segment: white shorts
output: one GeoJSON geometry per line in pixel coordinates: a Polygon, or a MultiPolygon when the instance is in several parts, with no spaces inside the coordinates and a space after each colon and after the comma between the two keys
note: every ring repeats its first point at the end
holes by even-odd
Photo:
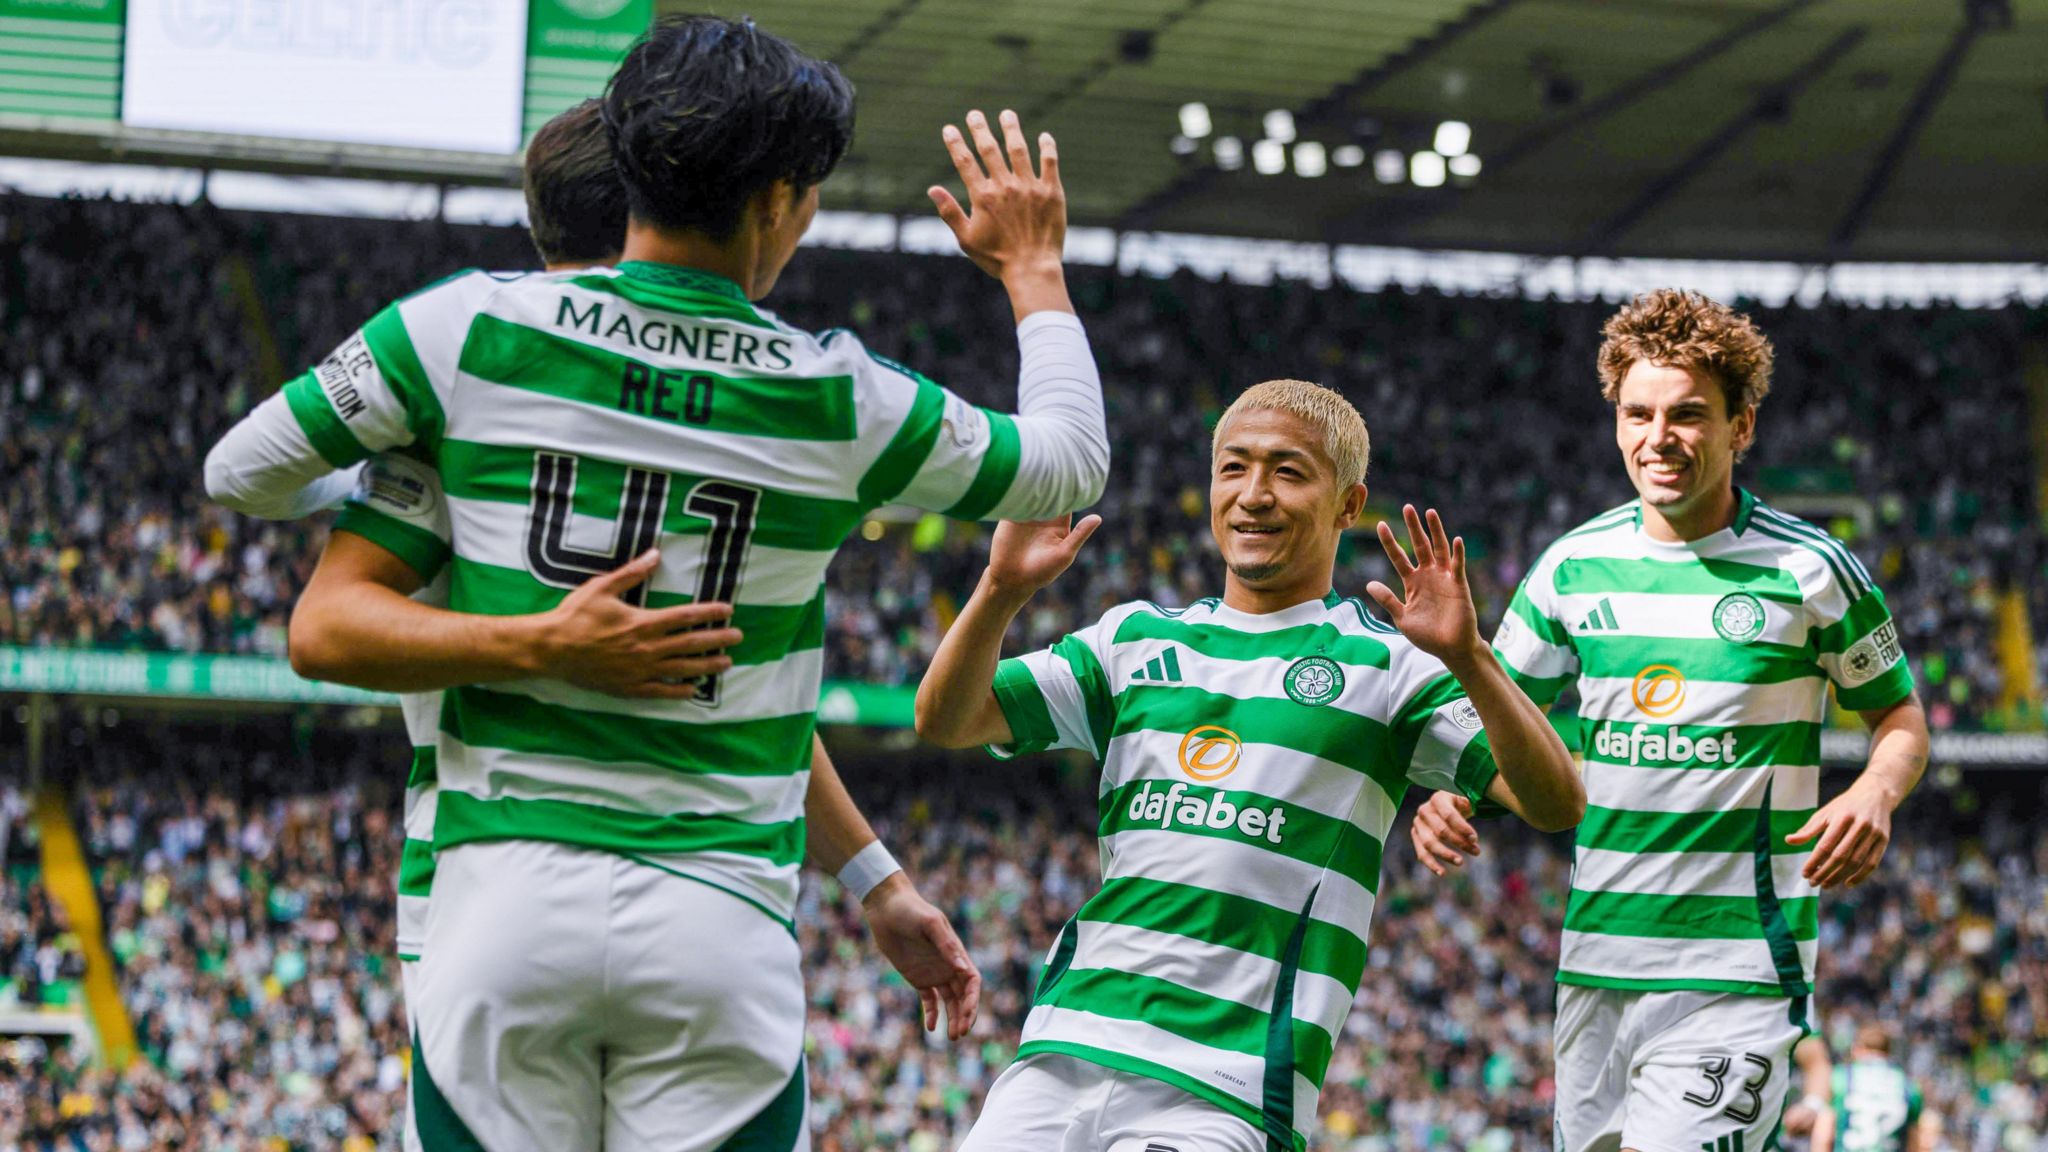
{"type": "Polygon", "coordinates": [[[1694,991],[1644,992],[1560,985],[1556,1017],[1556,1147],[1559,1152],[1764,1152],[1781,1120],[1793,1080],[1792,1049],[1805,1034],[1807,1000],[1694,991]]]}
{"type": "Polygon", "coordinates": [[[1215,1104],[1166,1083],[1059,1054],[1039,1054],[1012,1063],[991,1087],[985,1105],[958,1152],[1264,1152],[1267,1140],[1251,1124],[1215,1104]]]}
{"type": "Polygon", "coordinates": [[[465,844],[440,853],[420,972],[414,1093],[423,1149],[533,1149],[554,1152],[709,1152],[726,1144],[769,1152],[808,1152],[808,1093],[801,1061],[805,1010],[797,944],[789,929],[752,904],[723,890],[612,854],[535,840],[465,844]]]}

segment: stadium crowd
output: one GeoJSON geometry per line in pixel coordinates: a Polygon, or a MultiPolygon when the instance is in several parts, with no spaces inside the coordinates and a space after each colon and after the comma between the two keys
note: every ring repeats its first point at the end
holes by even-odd
{"type": "Polygon", "coordinates": [[[61,905],[52,899],[40,881],[40,841],[30,794],[10,783],[0,787],[0,1012],[70,1005],[85,967],[78,940],[61,905]]]}
{"type": "MultiPolygon", "coordinates": [[[[222,212],[212,208],[0,197],[0,469],[14,481],[0,491],[0,637],[17,644],[281,653],[288,607],[307,575],[324,527],[248,522],[204,503],[199,462],[216,436],[278,381],[318,359],[383,304],[462,266],[533,267],[535,258],[519,230],[222,212]]],[[[1592,370],[1606,304],[1210,282],[1186,273],[1155,280],[1086,267],[1072,271],[1073,292],[1104,373],[1116,470],[1100,508],[1108,527],[1025,619],[1023,641],[1041,644],[1113,602],[1143,597],[1174,605],[1214,592],[1217,574],[1204,521],[1208,424],[1235,391],[1261,378],[1295,375],[1334,384],[1357,402],[1376,433],[1371,481],[1377,508],[1433,503],[1472,544],[1483,620],[1497,619],[1516,581],[1549,539],[1629,495],[1592,370]]],[[[1872,308],[1756,308],[1778,351],[1778,376],[1744,480],[1849,539],[1891,597],[1937,728],[2000,724],[2004,674],[1990,647],[2001,589],[2029,588],[2035,635],[2048,638],[2048,577],[2034,519],[2035,466],[2024,436],[2021,347],[2048,334],[2048,311],[1872,308]]],[[[801,327],[852,326],[870,345],[985,403],[1010,403],[1016,344],[1001,294],[965,260],[809,249],[794,262],[769,304],[801,327]]],[[[846,550],[829,579],[828,675],[911,684],[931,655],[951,603],[970,588],[984,552],[979,528],[921,525],[880,530],[846,550]]],[[[1339,586],[1355,591],[1384,571],[1378,548],[1363,534],[1340,560],[1339,586]]]]}
{"type": "MultiPolygon", "coordinates": [[[[350,732],[274,718],[97,725],[88,717],[61,757],[145,1060],[126,1072],[96,1070],[67,1049],[25,1058],[0,1045],[0,1151],[208,1149],[395,1150],[408,1035],[392,948],[391,886],[403,745],[392,731],[350,732]]],[[[866,944],[857,905],[830,879],[808,874],[798,924],[806,961],[814,1131],[819,1152],[948,1152],[967,1129],[990,1082],[1007,1061],[1053,934],[1097,883],[1092,774],[1051,757],[996,767],[938,754],[882,757],[841,749],[849,783],[924,892],[950,914],[986,979],[981,1019],[972,1037],[953,1045],[918,1032],[916,998],[866,944]]],[[[1900,814],[1893,853],[1872,883],[1825,899],[1821,945],[1822,1031],[1841,1053],[1857,1023],[1878,1018],[1896,1029],[1900,1057],[1943,1120],[1942,1152],[2024,1152],[2048,1145],[2048,845],[2025,822],[2047,797],[2038,780],[1993,774],[1931,782],[1900,814]]],[[[1568,866],[1564,843],[1505,822],[1484,824],[1485,853],[1447,881],[1428,876],[1398,833],[1387,855],[1368,970],[1331,1067],[1315,1152],[1533,1152],[1550,1147],[1552,981],[1568,866]]]]}

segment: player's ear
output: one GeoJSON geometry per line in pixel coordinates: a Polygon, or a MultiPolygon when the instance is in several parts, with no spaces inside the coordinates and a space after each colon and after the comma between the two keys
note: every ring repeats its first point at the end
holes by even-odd
{"type": "Polygon", "coordinates": [[[1351,485],[1344,493],[1338,516],[1337,525],[1340,531],[1347,530],[1356,524],[1364,509],[1368,492],[1367,487],[1362,481],[1351,485]]]}
{"type": "Polygon", "coordinates": [[[1757,404],[1748,404],[1732,420],[1732,446],[1735,455],[1739,458],[1754,444],[1757,420],[1757,404]]]}
{"type": "Polygon", "coordinates": [[[747,213],[762,233],[771,235],[779,231],[797,208],[798,197],[793,181],[778,180],[755,191],[749,199],[747,213]]]}

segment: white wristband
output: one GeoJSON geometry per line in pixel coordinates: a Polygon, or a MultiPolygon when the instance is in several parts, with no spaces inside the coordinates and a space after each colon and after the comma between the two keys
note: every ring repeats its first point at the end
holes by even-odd
{"type": "Polygon", "coordinates": [[[1817,1095],[1805,1094],[1799,1102],[1817,1113],[1830,1111],[1832,1107],[1830,1100],[1817,1095]]]}
{"type": "Polygon", "coordinates": [[[855,854],[837,873],[837,879],[858,901],[862,901],[882,882],[902,869],[881,840],[877,839],[855,854]]]}

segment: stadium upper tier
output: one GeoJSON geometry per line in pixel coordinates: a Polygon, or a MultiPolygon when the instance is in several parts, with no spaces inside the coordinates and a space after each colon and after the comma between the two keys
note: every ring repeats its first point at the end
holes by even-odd
{"type": "MultiPolygon", "coordinates": [[[[277,384],[316,361],[383,304],[461,267],[533,268],[524,233],[509,229],[223,212],[210,208],[0,197],[0,473],[0,640],[27,645],[282,653],[289,606],[309,572],[325,527],[250,522],[205,504],[199,462],[220,432],[277,384]]],[[[1373,432],[1372,505],[1433,504],[1473,543],[1475,582],[1488,628],[1536,552],[1565,529],[1630,496],[1593,370],[1606,304],[1211,282],[1183,273],[1162,281],[1089,268],[1073,272],[1074,295],[1104,371],[1114,457],[1103,532],[1024,620],[1022,642],[1040,645],[1113,602],[1140,597],[1177,604],[1214,592],[1219,576],[1205,520],[1209,425],[1232,394],[1261,379],[1298,376],[1339,387],[1362,409],[1373,432]]],[[[2016,665],[1995,655],[2002,595],[2030,597],[2036,636],[2048,622],[2035,494],[2040,464],[2028,444],[2027,347],[2048,338],[2048,311],[1821,307],[1754,310],[1778,350],[1777,382],[1740,480],[1848,538],[1890,596],[1938,728],[2012,723],[2020,710],[1997,707],[2016,665]]],[[[979,401],[1007,406],[1017,351],[1002,294],[963,259],[805,249],[766,304],[803,327],[853,326],[867,343],[979,401]]],[[[915,682],[936,643],[951,600],[970,588],[985,553],[979,530],[875,526],[841,556],[828,582],[827,675],[887,683],[915,682]]],[[[1378,547],[1364,535],[1340,558],[1339,587],[1355,592],[1385,571],[1378,547]]]]}

